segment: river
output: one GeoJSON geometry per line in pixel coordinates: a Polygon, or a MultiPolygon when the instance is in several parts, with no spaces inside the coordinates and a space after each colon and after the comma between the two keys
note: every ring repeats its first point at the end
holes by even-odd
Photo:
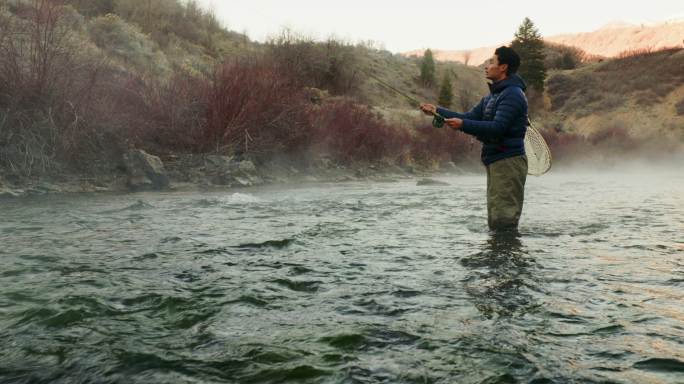
{"type": "Polygon", "coordinates": [[[684,383],[684,171],[560,172],[528,179],[520,236],[498,236],[487,232],[484,175],[441,177],[449,186],[416,186],[416,180],[278,186],[219,192],[60,195],[1,201],[0,242],[0,383],[462,383],[684,383]]]}

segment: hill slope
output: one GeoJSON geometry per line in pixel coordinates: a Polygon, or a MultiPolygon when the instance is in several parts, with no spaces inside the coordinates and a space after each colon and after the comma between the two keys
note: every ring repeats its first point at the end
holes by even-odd
{"type": "Polygon", "coordinates": [[[588,136],[603,130],[623,130],[633,137],[642,139],[658,138],[681,143],[684,139],[684,49],[670,49],[649,53],[639,54],[589,65],[573,70],[552,72],[547,81],[545,110],[541,113],[547,127],[562,131],[579,133],[588,136]]]}
{"type": "MultiPolygon", "coordinates": [[[[544,37],[545,41],[579,48],[591,55],[613,58],[624,52],[650,50],[656,50],[669,47],[684,47],[684,21],[671,21],[667,22],[649,25],[635,25],[620,23],[612,23],[592,32],[559,35],[544,37]]],[[[443,61],[454,61],[478,66],[491,56],[496,47],[509,44],[511,41],[504,41],[495,46],[483,47],[467,50],[433,50],[436,59],[443,61]]],[[[406,56],[422,56],[424,50],[415,50],[402,53],[406,56]]]]}
{"type": "Polygon", "coordinates": [[[573,34],[567,34],[547,37],[545,40],[556,43],[577,47],[592,55],[608,57],[616,57],[622,53],[632,51],[655,50],[672,47],[684,47],[684,21],[668,22],[650,25],[610,24],[592,32],[573,34]]]}

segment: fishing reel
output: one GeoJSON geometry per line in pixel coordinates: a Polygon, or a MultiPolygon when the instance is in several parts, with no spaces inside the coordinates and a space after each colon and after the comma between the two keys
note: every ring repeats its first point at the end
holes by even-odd
{"type": "Polygon", "coordinates": [[[440,115],[435,113],[432,122],[432,126],[435,128],[442,128],[445,124],[445,119],[444,117],[440,115]]]}

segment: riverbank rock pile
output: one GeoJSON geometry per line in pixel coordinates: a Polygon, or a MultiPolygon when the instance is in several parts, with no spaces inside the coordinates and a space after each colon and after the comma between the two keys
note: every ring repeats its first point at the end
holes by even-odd
{"type": "MultiPolygon", "coordinates": [[[[358,181],[395,182],[401,179],[419,178],[438,173],[461,174],[466,172],[451,162],[442,163],[438,168],[424,168],[411,165],[398,165],[390,162],[342,164],[323,154],[304,163],[299,159],[279,158],[270,162],[262,163],[236,156],[213,154],[170,154],[161,158],[139,149],[132,149],[124,153],[122,167],[111,173],[104,172],[86,177],[74,174],[58,175],[33,180],[29,179],[14,181],[5,174],[0,174],[0,198],[8,198],[56,193],[148,191],[183,190],[205,190],[252,187],[268,184],[287,184],[315,182],[351,182],[358,181]]],[[[431,179],[418,180],[418,185],[448,185],[431,179]]]]}
{"type": "Polygon", "coordinates": [[[149,154],[142,150],[134,149],[127,152],[124,157],[124,161],[128,178],[127,184],[130,189],[138,191],[141,190],[162,190],[170,188],[169,178],[163,163],[159,157],[149,154]]]}
{"type": "Polygon", "coordinates": [[[264,184],[264,180],[259,174],[257,168],[253,162],[249,160],[238,160],[231,156],[207,155],[204,159],[204,172],[213,185],[227,186],[246,187],[264,184]]]}
{"type": "Polygon", "coordinates": [[[263,169],[259,169],[251,160],[237,158],[233,156],[213,154],[182,154],[165,160],[169,176],[176,186],[196,185],[202,187],[248,187],[261,185],[268,182],[263,169]]]}

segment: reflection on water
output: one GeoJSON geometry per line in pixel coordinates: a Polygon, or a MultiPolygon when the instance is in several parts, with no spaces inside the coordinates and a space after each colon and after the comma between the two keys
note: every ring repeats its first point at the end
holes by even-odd
{"type": "Polygon", "coordinates": [[[531,271],[535,266],[535,260],[526,252],[522,242],[521,235],[518,231],[491,231],[482,250],[470,256],[464,257],[459,261],[468,271],[465,281],[465,289],[476,307],[485,317],[521,315],[537,306],[532,297],[525,291],[529,288],[540,289],[532,279],[532,275],[536,271],[531,271]]]}

